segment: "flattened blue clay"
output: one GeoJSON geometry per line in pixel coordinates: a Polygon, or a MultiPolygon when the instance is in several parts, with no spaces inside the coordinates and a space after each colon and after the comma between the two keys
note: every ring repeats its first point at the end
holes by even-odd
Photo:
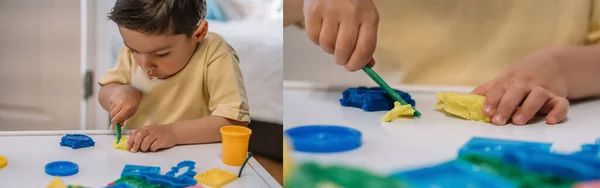
{"type": "Polygon", "coordinates": [[[88,147],[96,145],[95,144],[95,143],[92,139],[92,138],[86,135],[80,134],[68,134],[64,136],[61,139],[60,145],[63,146],[72,147],[70,148],[76,149],[88,147]]]}
{"type": "MultiPolygon", "coordinates": [[[[365,87],[360,87],[356,88],[349,88],[342,93],[342,97],[339,101],[342,106],[360,108],[367,112],[374,111],[388,111],[394,108],[394,100],[382,89],[378,87],[369,88],[365,87]]],[[[415,102],[408,93],[397,90],[395,90],[402,98],[404,101],[413,106],[415,106],[415,102]]]]}

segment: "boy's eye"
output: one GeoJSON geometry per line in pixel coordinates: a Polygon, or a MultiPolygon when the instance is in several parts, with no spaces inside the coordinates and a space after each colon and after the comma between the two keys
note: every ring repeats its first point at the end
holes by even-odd
{"type": "Polygon", "coordinates": [[[171,53],[166,53],[164,54],[156,54],[154,55],[158,58],[163,58],[169,55],[171,53]]]}

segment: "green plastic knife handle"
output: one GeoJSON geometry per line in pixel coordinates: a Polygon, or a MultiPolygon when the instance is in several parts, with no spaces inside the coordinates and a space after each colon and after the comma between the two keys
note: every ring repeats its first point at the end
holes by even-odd
{"type": "Polygon", "coordinates": [[[122,135],[121,130],[121,126],[118,122],[116,125],[117,137],[117,144],[120,142],[121,136],[122,135]]]}
{"type": "MultiPolygon", "coordinates": [[[[403,105],[410,105],[404,101],[401,96],[394,91],[378,74],[369,67],[365,65],[362,69],[367,75],[383,89],[388,93],[394,101],[398,101],[399,102],[403,105]]],[[[416,117],[420,117],[421,113],[412,106],[410,107],[415,111],[414,114],[416,117]]]]}

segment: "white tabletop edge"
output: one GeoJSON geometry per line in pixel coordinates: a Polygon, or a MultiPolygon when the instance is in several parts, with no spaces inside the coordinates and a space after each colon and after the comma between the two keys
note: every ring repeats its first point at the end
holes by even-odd
{"type": "MultiPolygon", "coordinates": [[[[448,86],[426,85],[393,85],[392,83],[391,87],[397,89],[407,92],[446,92],[467,93],[472,91],[475,87],[457,86],[448,86]]],[[[309,82],[291,81],[284,81],[283,85],[284,89],[293,90],[337,90],[342,91],[348,88],[352,87],[356,87],[358,86],[335,85],[331,85],[316,83],[309,82]]],[[[375,85],[365,85],[369,87],[377,85],[375,85]]]]}
{"type": "Polygon", "coordinates": [[[257,162],[254,158],[250,158],[248,161],[248,163],[260,176],[265,182],[267,184],[272,188],[282,188],[282,187],[274,178],[274,177],[269,174],[264,167],[257,162]]]}

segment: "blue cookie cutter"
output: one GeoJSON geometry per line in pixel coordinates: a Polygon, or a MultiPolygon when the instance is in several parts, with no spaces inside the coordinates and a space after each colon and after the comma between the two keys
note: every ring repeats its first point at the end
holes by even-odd
{"type": "Polygon", "coordinates": [[[524,170],[536,172],[542,174],[558,176],[580,181],[596,180],[600,179],[600,160],[591,157],[576,155],[526,150],[504,154],[503,160],[510,164],[514,164],[524,170]]]}
{"type": "Polygon", "coordinates": [[[412,186],[410,187],[428,187],[451,188],[477,187],[496,188],[514,188],[518,187],[515,183],[503,177],[489,173],[480,168],[478,168],[474,165],[460,160],[455,160],[429,167],[399,172],[392,174],[389,178],[406,182],[412,186]]]}
{"type": "Polygon", "coordinates": [[[88,147],[96,145],[92,138],[86,135],[80,134],[68,134],[64,136],[61,139],[60,145],[63,146],[72,147],[70,148],[76,149],[88,147]]]}
{"type": "Polygon", "coordinates": [[[141,175],[141,172],[153,173],[160,174],[160,167],[152,166],[151,166],[131,165],[127,164],[122,171],[121,176],[122,177],[129,175],[132,176],[137,176],[141,175]]]}
{"type": "Polygon", "coordinates": [[[296,151],[320,153],[335,152],[341,152],[356,149],[362,145],[362,134],[358,130],[347,127],[332,125],[308,125],[306,126],[296,127],[285,131],[286,135],[288,135],[291,140],[293,147],[296,151]]]}
{"type": "Polygon", "coordinates": [[[52,162],[45,165],[45,171],[48,175],[55,176],[70,176],[78,173],[79,169],[79,166],[75,163],[68,161],[54,161],[56,162],[52,162]]]}
{"type": "Polygon", "coordinates": [[[459,151],[459,157],[468,154],[473,154],[482,155],[490,157],[502,157],[506,153],[517,151],[521,151],[525,150],[530,151],[540,151],[549,152],[552,145],[551,143],[531,142],[518,141],[514,140],[509,140],[489,138],[477,137],[472,137],[459,151]]]}
{"type": "MultiPolygon", "coordinates": [[[[343,98],[339,99],[341,106],[360,108],[367,112],[376,111],[388,111],[394,108],[394,101],[386,92],[386,91],[379,87],[374,87],[370,88],[364,87],[360,87],[356,88],[349,88],[341,93],[343,98]]],[[[408,93],[397,90],[393,90],[398,93],[403,100],[414,107],[415,106],[415,102],[408,93]]]]}
{"type": "Polygon", "coordinates": [[[174,177],[175,175],[181,168],[188,167],[186,172],[182,174],[179,176],[177,177],[185,176],[191,178],[193,178],[197,173],[194,171],[192,170],[196,167],[195,166],[196,163],[192,161],[187,160],[185,161],[179,162],[177,166],[171,168],[171,171],[167,172],[165,176],[169,176],[174,177]]]}

